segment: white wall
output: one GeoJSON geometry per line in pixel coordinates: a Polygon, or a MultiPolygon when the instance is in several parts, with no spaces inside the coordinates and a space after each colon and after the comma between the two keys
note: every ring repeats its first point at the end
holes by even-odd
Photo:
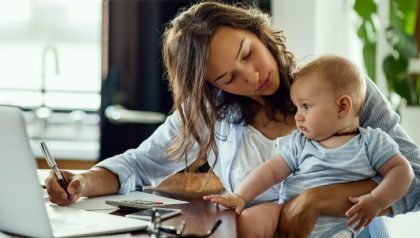
{"type": "Polygon", "coordinates": [[[356,24],[357,18],[352,9],[353,0],[343,0],[339,1],[335,0],[274,0],[271,4],[273,21],[273,25],[277,28],[285,31],[288,41],[288,45],[299,61],[308,57],[318,56],[322,54],[335,54],[343,56],[351,60],[357,65],[363,69],[363,65],[361,51],[361,44],[358,39],[356,33],[356,24]]]}
{"type": "Polygon", "coordinates": [[[300,0],[290,1],[276,0],[271,2],[273,25],[277,28],[285,31],[287,38],[289,47],[296,56],[300,58],[306,56],[315,54],[315,15],[315,1],[300,0]]]}

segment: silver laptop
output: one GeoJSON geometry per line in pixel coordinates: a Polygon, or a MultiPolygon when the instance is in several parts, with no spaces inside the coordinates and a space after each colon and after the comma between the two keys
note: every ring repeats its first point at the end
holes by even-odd
{"type": "Polygon", "coordinates": [[[108,214],[85,211],[67,207],[54,206],[47,203],[42,194],[42,192],[36,172],[37,166],[29,144],[22,113],[19,108],[6,106],[0,106],[0,187],[1,191],[0,200],[0,231],[21,235],[35,237],[70,237],[122,232],[144,229],[148,224],[148,222],[108,214]]]}

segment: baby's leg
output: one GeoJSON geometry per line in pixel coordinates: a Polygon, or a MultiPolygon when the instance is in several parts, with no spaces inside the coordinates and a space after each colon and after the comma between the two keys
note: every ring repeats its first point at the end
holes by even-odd
{"type": "Polygon", "coordinates": [[[282,204],[272,203],[263,203],[243,210],[240,216],[238,216],[237,221],[238,237],[251,238],[270,237],[274,237],[276,232],[282,204]]]}

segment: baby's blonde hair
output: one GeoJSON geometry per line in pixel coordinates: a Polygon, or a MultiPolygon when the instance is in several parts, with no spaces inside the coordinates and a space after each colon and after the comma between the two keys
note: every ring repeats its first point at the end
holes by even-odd
{"type": "Polygon", "coordinates": [[[349,95],[352,100],[355,114],[359,115],[364,102],[366,91],[366,83],[358,67],[350,61],[342,57],[336,56],[328,55],[317,58],[296,71],[294,74],[294,81],[298,80],[312,73],[318,73],[325,79],[331,90],[338,95],[343,94],[349,95]]]}

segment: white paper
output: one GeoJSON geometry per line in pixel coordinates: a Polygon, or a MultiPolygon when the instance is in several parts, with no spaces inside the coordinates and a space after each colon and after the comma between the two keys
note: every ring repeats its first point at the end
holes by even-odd
{"type": "Polygon", "coordinates": [[[184,204],[189,202],[169,198],[152,194],[136,191],[126,195],[112,195],[104,196],[89,198],[80,198],[78,202],[71,205],[69,207],[85,210],[94,210],[111,209],[115,209],[115,207],[107,204],[105,204],[105,200],[127,200],[138,199],[150,201],[161,202],[165,205],[184,204]]]}
{"type": "Polygon", "coordinates": [[[10,238],[12,237],[0,231],[0,238],[10,238]]]}
{"type": "Polygon", "coordinates": [[[145,229],[149,224],[149,222],[126,218],[121,216],[97,213],[98,212],[85,211],[64,206],[46,205],[47,210],[53,230],[54,236],[59,237],[79,237],[89,235],[94,235],[111,233],[116,232],[125,232],[145,229]]]}

